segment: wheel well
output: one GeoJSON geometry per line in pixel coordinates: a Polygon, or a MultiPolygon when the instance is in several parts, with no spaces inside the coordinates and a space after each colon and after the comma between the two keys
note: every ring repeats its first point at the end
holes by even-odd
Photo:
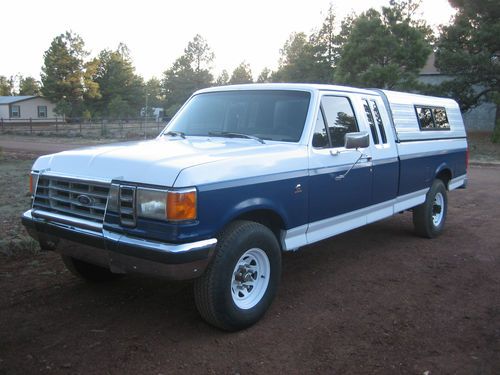
{"type": "Polygon", "coordinates": [[[444,169],[440,171],[436,177],[438,179],[442,180],[445,185],[445,186],[448,191],[448,184],[451,179],[452,175],[450,170],[448,169],[444,169]]]}
{"type": "Polygon", "coordinates": [[[253,221],[261,224],[269,228],[275,235],[279,242],[280,238],[280,231],[285,228],[284,220],[275,212],[271,210],[261,209],[247,212],[235,218],[235,220],[244,220],[253,221]]]}

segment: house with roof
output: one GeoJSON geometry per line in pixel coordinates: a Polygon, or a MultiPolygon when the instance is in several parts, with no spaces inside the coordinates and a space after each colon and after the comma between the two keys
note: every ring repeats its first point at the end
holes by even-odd
{"type": "Polygon", "coordinates": [[[57,116],[54,110],[56,105],[44,97],[36,96],[0,96],[0,122],[9,123],[44,122],[52,122],[57,116]]]}

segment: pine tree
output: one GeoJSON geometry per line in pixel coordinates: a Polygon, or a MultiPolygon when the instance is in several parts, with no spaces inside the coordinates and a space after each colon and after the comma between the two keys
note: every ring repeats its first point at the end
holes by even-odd
{"type": "Polygon", "coordinates": [[[41,91],[44,96],[56,103],[56,113],[65,115],[69,117],[76,117],[80,116],[83,110],[83,104],[84,86],[83,84],[84,60],[88,54],[84,48],[84,40],[78,35],[69,31],[54,38],[49,48],[44,54],[44,62],[41,75],[42,87],[41,91]]]}
{"type": "Polygon", "coordinates": [[[335,78],[337,82],[363,87],[375,87],[392,89],[397,88],[408,90],[418,86],[417,79],[419,71],[424,65],[432,49],[431,45],[432,33],[429,27],[422,21],[413,19],[417,3],[411,1],[405,2],[390,1],[390,7],[383,7],[381,13],[374,9],[370,9],[359,16],[344,23],[341,38],[343,42],[340,51],[340,56],[335,73],[335,78]]]}
{"type": "Polygon", "coordinates": [[[452,80],[444,83],[441,87],[442,92],[457,99],[463,112],[487,100],[491,100],[497,104],[495,128],[493,139],[496,143],[500,141],[500,8],[496,1],[488,0],[450,0],[451,4],[458,9],[451,25],[443,27],[437,44],[436,65],[441,73],[451,76],[452,80]]]}
{"type": "Polygon", "coordinates": [[[231,84],[237,84],[252,83],[253,79],[251,69],[249,64],[244,62],[242,62],[239,66],[235,68],[229,80],[230,85],[231,84]]]}
{"type": "Polygon", "coordinates": [[[213,76],[210,71],[212,62],[214,59],[214,54],[205,39],[198,34],[188,44],[183,55],[176,59],[171,68],[165,71],[162,83],[162,90],[165,97],[166,109],[167,116],[173,116],[181,106],[189,97],[193,92],[199,89],[211,86],[213,83],[213,76]]]}

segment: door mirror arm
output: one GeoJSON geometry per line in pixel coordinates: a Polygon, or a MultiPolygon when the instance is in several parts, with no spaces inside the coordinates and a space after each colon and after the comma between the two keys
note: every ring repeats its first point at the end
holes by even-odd
{"type": "MultiPolygon", "coordinates": [[[[351,167],[343,174],[336,176],[335,179],[336,181],[340,181],[344,179],[355,166],[355,165],[359,163],[360,160],[364,158],[368,162],[372,161],[372,157],[366,154],[365,154],[358,149],[356,147],[356,152],[357,150],[360,154],[360,155],[351,167]]],[[[333,152],[332,155],[334,155],[333,152]]]]}
{"type": "Polygon", "coordinates": [[[337,156],[341,153],[353,150],[354,149],[361,154],[354,163],[344,174],[336,176],[335,179],[336,181],[340,181],[344,179],[360,160],[364,158],[368,162],[372,161],[372,157],[366,154],[359,150],[359,148],[364,148],[369,147],[369,136],[367,132],[353,132],[345,134],[345,150],[338,150],[334,151],[330,150],[330,154],[333,156],[337,156]]]}

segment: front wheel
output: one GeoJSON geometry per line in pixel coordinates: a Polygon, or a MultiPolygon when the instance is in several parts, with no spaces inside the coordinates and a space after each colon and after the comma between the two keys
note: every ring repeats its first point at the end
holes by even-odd
{"type": "Polygon", "coordinates": [[[414,208],[413,213],[413,221],[416,233],[424,237],[431,238],[435,238],[443,232],[447,213],[447,194],[445,186],[442,180],[436,179],[428,192],[424,203],[414,208]]]}
{"type": "Polygon", "coordinates": [[[266,227],[258,223],[247,221],[236,221],[229,225],[220,236],[213,260],[203,276],[195,280],[194,287],[195,302],[201,316],[209,323],[219,328],[230,331],[234,331],[245,328],[255,323],[264,315],[271,303],[276,293],[281,273],[281,254],[278,242],[274,234],[266,227]]]}

